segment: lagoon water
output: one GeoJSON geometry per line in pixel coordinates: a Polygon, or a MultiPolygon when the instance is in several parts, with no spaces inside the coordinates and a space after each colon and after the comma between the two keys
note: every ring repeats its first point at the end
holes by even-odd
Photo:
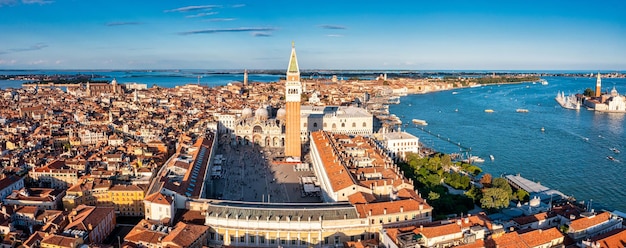
{"type": "MultiPolygon", "coordinates": [[[[402,97],[400,104],[390,106],[390,112],[400,117],[404,123],[408,123],[404,130],[419,137],[425,145],[446,153],[459,152],[460,148],[446,141],[448,138],[455,143],[471,148],[471,155],[479,156],[487,160],[479,167],[495,176],[518,173],[527,178],[575,197],[579,201],[592,201],[594,209],[626,210],[626,114],[612,113],[598,113],[584,109],[578,111],[561,108],[554,99],[558,91],[564,91],[567,95],[595,87],[595,78],[546,77],[549,85],[527,83],[521,84],[486,86],[402,97]],[[436,135],[429,134],[410,123],[413,118],[426,120],[429,125],[423,128],[436,135]],[[609,149],[615,147],[623,152],[617,155],[609,149]],[[517,108],[528,109],[527,113],[516,113],[517,108]],[[609,161],[606,156],[612,156],[622,162],[609,161]],[[493,109],[494,113],[486,113],[484,109],[493,109]],[[489,155],[494,155],[494,160],[490,162],[489,155]]],[[[610,90],[614,85],[621,94],[626,93],[626,79],[608,79],[603,79],[603,90],[610,90]]]]}

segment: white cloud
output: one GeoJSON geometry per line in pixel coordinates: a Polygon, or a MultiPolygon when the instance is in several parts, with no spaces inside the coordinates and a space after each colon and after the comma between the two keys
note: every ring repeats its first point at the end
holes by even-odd
{"type": "Polygon", "coordinates": [[[16,60],[4,60],[0,59],[0,65],[12,65],[16,63],[18,61],[16,60]]]}
{"type": "Polygon", "coordinates": [[[32,61],[27,64],[31,65],[38,65],[47,63],[47,61],[43,60],[39,59],[41,60],[32,61]]]}
{"type": "Polygon", "coordinates": [[[187,18],[194,18],[207,16],[214,15],[218,14],[220,12],[206,12],[204,13],[199,13],[194,15],[190,15],[184,16],[187,18]]]}
{"type": "Polygon", "coordinates": [[[0,7],[5,6],[15,5],[18,2],[15,0],[0,0],[0,7]]]}
{"type": "Polygon", "coordinates": [[[55,1],[47,0],[22,0],[22,3],[25,4],[41,4],[39,5],[50,4],[54,2],[55,1]]]}
{"type": "Polygon", "coordinates": [[[215,8],[219,8],[222,6],[218,5],[201,5],[199,6],[190,6],[182,7],[174,9],[166,10],[163,12],[187,12],[191,11],[210,10],[215,8]]]}

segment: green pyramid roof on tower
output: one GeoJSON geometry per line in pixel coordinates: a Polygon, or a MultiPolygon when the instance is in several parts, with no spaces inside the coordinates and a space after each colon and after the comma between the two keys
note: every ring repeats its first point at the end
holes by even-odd
{"type": "Polygon", "coordinates": [[[299,73],[299,71],[296,54],[295,49],[295,47],[292,42],[292,50],[289,64],[288,71],[288,72],[293,73],[299,73]]]}

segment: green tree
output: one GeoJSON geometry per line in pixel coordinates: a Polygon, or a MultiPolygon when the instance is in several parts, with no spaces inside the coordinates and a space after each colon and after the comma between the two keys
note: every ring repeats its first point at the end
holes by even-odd
{"type": "Polygon", "coordinates": [[[465,192],[465,195],[470,198],[476,203],[480,203],[480,199],[482,198],[482,190],[479,188],[472,186],[469,190],[465,192]]]}
{"type": "Polygon", "coordinates": [[[444,168],[448,169],[452,164],[452,162],[451,158],[448,154],[444,154],[441,158],[441,163],[444,168]]]}
{"type": "Polygon", "coordinates": [[[429,191],[428,198],[428,199],[432,201],[437,200],[440,198],[440,194],[436,192],[432,191],[430,193],[429,191]]]}
{"type": "Polygon", "coordinates": [[[595,91],[589,88],[586,88],[584,91],[583,95],[587,97],[590,97],[595,95],[595,91]]]}
{"type": "Polygon", "coordinates": [[[510,195],[513,193],[511,188],[508,182],[505,178],[499,177],[492,180],[492,186],[495,188],[499,188],[504,190],[510,195]]]}
{"type": "Polygon", "coordinates": [[[499,188],[491,188],[484,190],[482,199],[480,200],[482,208],[491,209],[500,209],[508,206],[510,201],[510,194],[503,189],[499,188]]]}
{"type": "Polygon", "coordinates": [[[525,202],[529,201],[529,197],[530,197],[528,192],[523,189],[520,189],[516,191],[515,194],[516,199],[518,199],[520,201],[525,202]]]}

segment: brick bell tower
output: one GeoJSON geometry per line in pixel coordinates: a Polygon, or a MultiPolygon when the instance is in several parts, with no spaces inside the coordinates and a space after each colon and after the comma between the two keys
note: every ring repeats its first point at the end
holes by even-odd
{"type": "Polygon", "coordinates": [[[285,95],[286,105],[286,120],[285,143],[285,156],[288,157],[299,160],[301,156],[301,145],[300,122],[301,114],[300,116],[302,86],[300,79],[300,74],[296,54],[295,45],[292,41],[292,49],[288,69],[286,75],[285,95]]]}

